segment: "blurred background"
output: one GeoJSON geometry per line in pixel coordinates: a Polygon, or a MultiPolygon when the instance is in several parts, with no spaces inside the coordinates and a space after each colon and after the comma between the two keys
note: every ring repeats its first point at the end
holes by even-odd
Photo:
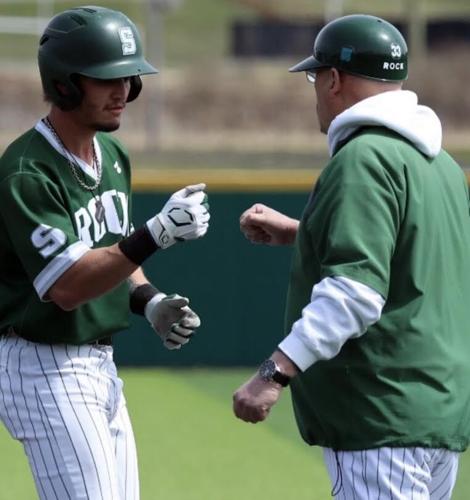
{"type": "MultiPolygon", "coordinates": [[[[100,0],[95,3],[125,12],[138,26],[145,45],[147,59],[161,71],[157,76],[144,76],[144,89],[138,100],[127,107],[118,136],[129,149],[134,169],[134,221],[137,226],[153,215],[173,191],[189,183],[207,182],[212,214],[210,233],[202,240],[177,246],[150,259],[145,266],[149,278],[163,290],[189,296],[204,324],[194,340],[180,352],[166,352],[141,318],[132,318],[130,330],[116,335],[116,360],[121,369],[139,450],[143,499],[196,500],[321,500],[331,495],[319,450],[308,450],[297,434],[287,392],[266,423],[255,427],[237,422],[231,414],[231,394],[252,372],[255,366],[270,353],[283,335],[283,312],[290,261],[290,248],[267,248],[250,245],[239,232],[238,219],[242,211],[258,201],[298,218],[310,191],[327,159],[326,139],[317,129],[314,91],[302,74],[289,74],[288,68],[311,53],[315,36],[324,23],[342,14],[359,13],[378,15],[394,23],[404,34],[410,49],[410,76],[404,87],[418,92],[421,103],[433,107],[444,124],[444,145],[465,169],[470,163],[470,95],[468,91],[470,44],[470,2],[464,0],[227,0],[100,0]]],[[[50,18],[57,12],[80,4],[75,1],[31,0],[0,0],[0,150],[48,112],[43,101],[36,60],[38,38],[50,18]]],[[[0,500],[36,498],[23,453],[0,427],[0,475],[2,482],[0,500]]],[[[454,499],[470,499],[470,457],[465,453],[454,499]]]]}
{"type": "MultiPolygon", "coordinates": [[[[130,148],[140,167],[270,167],[277,168],[318,166],[315,159],[326,153],[325,140],[317,133],[313,91],[302,76],[287,73],[290,66],[311,52],[315,35],[326,21],[338,15],[359,12],[383,16],[395,23],[407,38],[413,62],[406,87],[417,90],[422,102],[433,107],[444,121],[446,145],[466,159],[469,98],[465,89],[469,71],[467,62],[470,43],[470,3],[465,0],[395,0],[289,0],[100,0],[99,4],[124,11],[138,24],[145,43],[147,56],[162,72],[156,77],[145,77],[143,96],[128,108],[124,126],[119,134],[130,148]]],[[[0,142],[2,146],[44,112],[35,61],[38,36],[48,20],[55,12],[77,5],[77,1],[31,0],[0,0],[0,56],[2,67],[0,142]]]]}

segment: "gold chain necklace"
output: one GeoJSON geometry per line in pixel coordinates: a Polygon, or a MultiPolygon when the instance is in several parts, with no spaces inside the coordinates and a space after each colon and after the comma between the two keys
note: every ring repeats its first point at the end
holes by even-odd
{"type": "Polygon", "coordinates": [[[48,117],[42,119],[43,122],[51,132],[61,148],[74,177],[80,186],[86,190],[91,191],[96,201],[95,204],[96,209],[95,216],[98,223],[103,223],[105,216],[105,209],[100,196],[94,194],[94,190],[98,188],[101,182],[102,176],[102,166],[97,157],[94,142],[92,142],[93,166],[96,165],[97,175],[93,185],[89,185],[83,180],[81,178],[78,172],[81,170],[72,153],[68,150],[50,121],[48,117]]]}

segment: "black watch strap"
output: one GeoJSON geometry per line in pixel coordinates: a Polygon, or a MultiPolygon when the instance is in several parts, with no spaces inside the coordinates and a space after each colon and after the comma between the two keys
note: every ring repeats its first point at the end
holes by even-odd
{"type": "Polygon", "coordinates": [[[278,383],[282,386],[284,387],[288,386],[291,378],[284,374],[279,371],[277,371],[273,374],[272,379],[273,381],[278,383]]]}

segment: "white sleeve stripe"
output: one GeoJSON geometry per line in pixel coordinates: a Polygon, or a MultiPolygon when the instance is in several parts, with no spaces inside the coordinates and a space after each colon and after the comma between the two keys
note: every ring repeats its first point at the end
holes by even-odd
{"type": "Polygon", "coordinates": [[[303,372],[318,360],[327,360],[336,356],[346,341],[351,338],[356,338],[365,333],[368,327],[379,320],[385,301],[379,293],[366,285],[345,277],[327,277],[313,287],[310,303],[303,309],[301,318],[293,324],[290,334],[278,346],[303,372]]]}
{"type": "Polygon", "coordinates": [[[67,270],[86,253],[91,250],[86,244],[81,241],[77,241],[68,247],[61,253],[54,258],[36,277],[33,283],[33,285],[40,299],[44,302],[44,297],[49,289],[66,270],[67,270]]]}

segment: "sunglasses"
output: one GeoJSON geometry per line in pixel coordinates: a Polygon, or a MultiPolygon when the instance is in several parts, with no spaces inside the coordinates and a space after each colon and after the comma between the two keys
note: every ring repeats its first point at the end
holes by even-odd
{"type": "Polygon", "coordinates": [[[309,83],[314,84],[316,80],[317,76],[317,73],[323,70],[326,70],[332,68],[329,66],[323,66],[325,67],[321,67],[314,71],[313,70],[305,71],[306,78],[309,83]]]}
{"type": "Polygon", "coordinates": [[[316,79],[316,72],[310,71],[306,71],[305,73],[307,81],[312,84],[314,84],[316,79]]]}

